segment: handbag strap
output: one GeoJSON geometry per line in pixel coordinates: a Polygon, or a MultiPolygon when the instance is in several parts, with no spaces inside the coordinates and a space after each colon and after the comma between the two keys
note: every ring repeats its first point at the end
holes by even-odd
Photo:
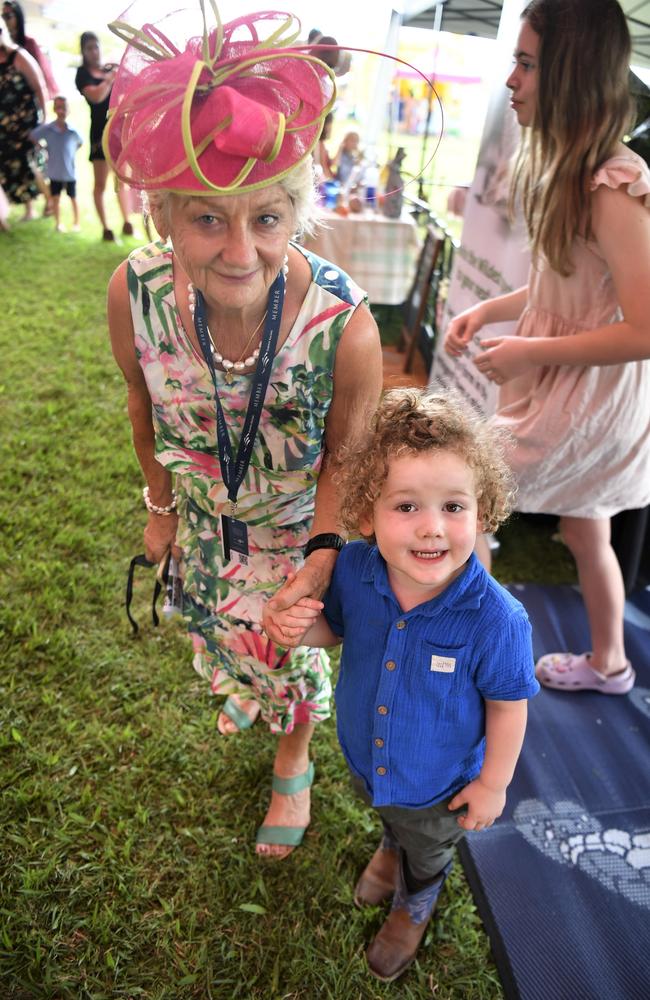
{"type": "MultiPolygon", "coordinates": [[[[144,554],[139,554],[132,558],[129,567],[127,578],[125,601],[126,613],[135,636],[139,631],[139,627],[131,613],[135,568],[139,566],[150,568],[157,564],[148,560],[144,554]]],[[[171,553],[169,553],[165,561],[162,573],[156,575],[152,601],[152,622],[155,628],[159,625],[159,618],[156,607],[157,601],[162,589],[167,583],[171,553]]]]}

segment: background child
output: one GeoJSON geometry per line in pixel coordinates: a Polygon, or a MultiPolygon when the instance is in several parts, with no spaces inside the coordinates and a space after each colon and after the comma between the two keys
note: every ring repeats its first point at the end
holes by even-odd
{"type": "Polygon", "coordinates": [[[65,231],[60,221],[60,195],[64,186],[70,199],[73,213],[73,231],[79,231],[79,212],[76,197],[76,183],[75,156],[78,149],[82,144],[82,140],[78,133],[67,124],[68,107],[66,97],[58,96],[52,101],[56,120],[37,126],[29,135],[34,142],[44,141],[48,151],[47,173],[50,183],[50,190],[56,231],[65,231]]]}
{"type": "Polygon", "coordinates": [[[513,69],[506,83],[523,136],[513,193],[520,192],[534,254],[528,285],[514,292],[479,303],[455,317],[446,333],[445,350],[458,357],[485,325],[519,319],[515,337],[483,336],[474,363],[487,378],[500,386],[496,420],[509,428],[514,442],[508,456],[518,484],[518,510],[559,515],[561,536],[575,559],[591,632],[591,651],[550,653],[540,659],[536,674],[543,685],[563,691],[596,690],[604,694],[625,695],[634,685],[635,673],[626,656],[623,631],[625,592],[621,570],[610,541],[610,516],[650,504],[650,232],[650,172],[644,161],[620,142],[631,120],[628,76],[631,45],[625,15],[616,0],[534,0],[524,8],[513,69]]]}
{"type": "Polygon", "coordinates": [[[354,168],[361,158],[360,143],[359,133],[352,131],[345,134],[335,157],[334,164],[337,178],[343,186],[346,184],[354,168]]]}
{"type": "Polygon", "coordinates": [[[384,826],[382,842],[356,885],[356,904],[373,905],[393,895],[392,911],[366,953],[371,973],[386,982],[397,978],[412,961],[451,865],[454,846],[466,830],[484,830],[501,814],[523,740],[528,699],[540,689],[534,677],[529,623],[523,607],[486,572],[472,552],[478,531],[493,530],[508,516],[512,485],[496,431],[449,397],[409,389],[387,392],[376,414],[367,440],[345,455],[341,477],[342,521],[347,530],[360,531],[367,541],[349,543],[341,552],[323,604],[306,598],[282,613],[269,601],[263,622],[283,629],[288,644],[331,645],[344,641],[336,695],[338,736],[357,792],[378,811],[384,826]]]}

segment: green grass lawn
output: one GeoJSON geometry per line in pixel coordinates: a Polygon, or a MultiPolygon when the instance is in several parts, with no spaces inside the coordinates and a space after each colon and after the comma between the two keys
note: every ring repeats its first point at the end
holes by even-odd
{"type": "MultiPolygon", "coordinates": [[[[350,794],[332,722],[320,726],[313,745],[316,774],[313,822],[303,846],[282,864],[258,862],[251,846],[266,805],[274,742],[261,727],[235,738],[221,739],[215,725],[217,705],[192,671],[190,653],[180,625],[171,621],[154,630],[146,620],[152,580],[146,569],[139,576],[135,611],[144,627],[133,639],[122,606],[129,558],[142,549],[141,478],[131,446],[122,379],[110,354],[105,317],[105,290],[109,275],[136,241],[120,246],[98,243],[98,224],[87,207],[81,235],[56,235],[50,219],[19,225],[0,237],[2,268],[2,364],[0,449],[4,486],[0,525],[4,542],[0,586],[0,739],[2,790],[0,805],[0,996],[18,1000],[102,1000],[108,998],[311,1000],[317,998],[499,998],[502,994],[483,931],[459,865],[449,880],[417,963],[396,987],[381,986],[364,971],[363,950],[382,921],[382,908],[361,912],[352,906],[352,885],[379,837],[376,821],[350,794]]],[[[506,528],[495,573],[503,580],[574,579],[565,550],[549,541],[549,527],[519,520],[506,528]]]]}

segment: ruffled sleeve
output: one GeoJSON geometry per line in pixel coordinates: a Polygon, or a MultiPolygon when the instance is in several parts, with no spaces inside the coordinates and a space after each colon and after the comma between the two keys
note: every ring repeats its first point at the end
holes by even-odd
{"type": "Polygon", "coordinates": [[[650,209],[650,170],[645,162],[639,155],[624,147],[620,154],[615,155],[606,161],[594,174],[591,185],[591,190],[595,190],[599,186],[604,184],[610,188],[616,189],[627,183],[627,190],[630,195],[644,198],[644,205],[650,209]]]}

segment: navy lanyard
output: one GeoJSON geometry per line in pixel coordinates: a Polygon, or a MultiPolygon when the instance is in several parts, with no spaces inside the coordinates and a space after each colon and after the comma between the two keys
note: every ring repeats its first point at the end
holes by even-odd
{"type": "Polygon", "coordinates": [[[253,376],[251,393],[236,458],[233,454],[222,406],[219,397],[216,374],[207,322],[205,303],[202,293],[196,288],[194,320],[196,332],[203,355],[212,375],[215,391],[217,414],[217,438],[219,459],[223,481],[227,489],[233,515],[236,509],[237,495],[249,465],[266,393],[280,329],[285,287],[284,276],[281,271],[270,288],[267,313],[256,370],[253,376]]]}

